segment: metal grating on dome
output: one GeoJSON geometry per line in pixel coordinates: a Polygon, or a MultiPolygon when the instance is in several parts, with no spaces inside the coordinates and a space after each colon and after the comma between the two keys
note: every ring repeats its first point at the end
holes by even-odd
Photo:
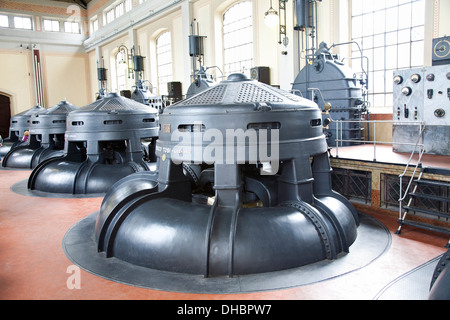
{"type": "Polygon", "coordinates": [[[132,110],[147,110],[148,106],[130,99],[120,96],[114,93],[112,93],[103,99],[94,102],[80,109],[83,111],[92,111],[96,110],[101,111],[109,111],[132,110]]]}
{"type": "Polygon", "coordinates": [[[257,102],[282,102],[283,100],[270,92],[265,90],[260,87],[250,83],[243,83],[241,86],[238,94],[235,101],[236,103],[257,102]]]}
{"type": "Polygon", "coordinates": [[[77,109],[79,108],[71,104],[66,101],[61,101],[61,102],[54,106],[49,108],[45,114],[68,114],[68,113],[77,109]]]}
{"type": "Polygon", "coordinates": [[[284,90],[280,90],[276,91],[278,92],[284,96],[285,97],[293,101],[298,102],[302,102],[303,100],[303,98],[295,94],[283,91],[284,90]]]}
{"type": "Polygon", "coordinates": [[[96,101],[81,108],[80,110],[87,111],[95,110],[99,104],[100,105],[103,101],[104,100],[100,100],[96,101]]]}
{"type": "Polygon", "coordinates": [[[184,101],[183,100],[183,104],[188,105],[202,105],[217,104],[222,103],[227,86],[225,85],[218,85],[204,92],[194,96],[191,98],[184,101]]]}
{"type": "Polygon", "coordinates": [[[122,104],[118,101],[112,100],[110,100],[108,101],[97,110],[102,111],[111,111],[122,110],[126,110],[128,109],[127,106],[126,106],[122,104]]]}

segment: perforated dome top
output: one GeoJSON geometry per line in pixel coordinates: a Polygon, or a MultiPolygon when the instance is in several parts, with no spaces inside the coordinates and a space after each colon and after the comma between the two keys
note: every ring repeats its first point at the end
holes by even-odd
{"type": "Polygon", "coordinates": [[[221,108],[223,112],[229,112],[252,109],[261,104],[270,104],[272,109],[291,109],[318,108],[316,104],[311,101],[290,93],[248,78],[242,74],[232,74],[226,80],[215,86],[205,90],[187,99],[181,101],[166,108],[164,113],[169,114],[182,112],[183,113],[189,110],[195,110],[195,107],[201,107],[201,112],[213,111],[218,112],[221,108]]]}
{"type": "Polygon", "coordinates": [[[67,114],[78,109],[78,107],[70,103],[65,100],[62,100],[64,101],[60,101],[57,105],[50,107],[46,112],[42,113],[48,115],[51,114],[67,114]]]}
{"type": "Polygon", "coordinates": [[[66,128],[66,119],[69,113],[78,109],[79,108],[75,106],[66,101],[62,101],[54,106],[44,111],[39,112],[31,115],[30,120],[30,134],[42,134],[59,132],[64,133],[66,128]]]}
{"type": "Polygon", "coordinates": [[[155,109],[143,104],[119,95],[116,93],[110,93],[104,98],[96,101],[79,109],[77,112],[87,112],[124,113],[140,111],[147,113],[155,113],[159,112],[155,109]]]}

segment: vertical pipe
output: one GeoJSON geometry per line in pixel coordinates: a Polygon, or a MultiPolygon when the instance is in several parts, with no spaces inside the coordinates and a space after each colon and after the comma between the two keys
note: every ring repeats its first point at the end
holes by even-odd
{"type": "Polygon", "coordinates": [[[40,93],[39,95],[40,90],[38,78],[39,76],[37,70],[37,58],[33,49],[33,60],[34,72],[35,90],[35,95],[36,101],[34,102],[38,105],[40,105],[40,93]]]}
{"type": "Polygon", "coordinates": [[[45,107],[44,96],[43,86],[43,82],[41,68],[41,64],[39,61],[38,66],[38,73],[39,77],[38,77],[40,89],[39,95],[40,93],[40,106],[45,107]]]}
{"type": "Polygon", "coordinates": [[[315,18],[314,19],[315,23],[314,24],[316,39],[316,51],[319,47],[318,30],[318,20],[317,5],[317,1],[314,1],[315,11],[314,9],[315,14],[315,18]]]}
{"type": "Polygon", "coordinates": [[[35,88],[35,93],[36,103],[41,106],[45,107],[44,99],[43,84],[41,69],[40,54],[39,50],[33,48],[32,51],[34,72],[35,88]]]}

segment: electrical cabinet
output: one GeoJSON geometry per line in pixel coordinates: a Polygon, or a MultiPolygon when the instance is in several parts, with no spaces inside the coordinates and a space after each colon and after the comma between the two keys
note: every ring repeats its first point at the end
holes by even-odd
{"type": "Polygon", "coordinates": [[[419,122],[424,122],[425,128],[422,137],[422,142],[425,147],[425,153],[443,155],[450,155],[450,65],[438,65],[436,66],[395,71],[393,77],[393,119],[395,122],[393,128],[393,147],[394,151],[403,152],[412,152],[414,145],[407,145],[404,143],[415,144],[419,138],[420,127],[419,122]]]}

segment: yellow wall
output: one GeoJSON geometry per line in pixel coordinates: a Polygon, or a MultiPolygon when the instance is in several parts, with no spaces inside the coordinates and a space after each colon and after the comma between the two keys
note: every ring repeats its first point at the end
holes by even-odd
{"type": "Polygon", "coordinates": [[[88,91],[90,101],[95,101],[97,94],[99,90],[98,82],[97,65],[97,58],[95,50],[94,50],[90,52],[89,51],[88,56],[89,74],[90,84],[89,93],[88,91]]]}
{"type": "Polygon", "coordinates": [[[5,93],[11,97],[11,116],[31,108],[36,104],[34,97],[34,95],[31,60],[31,51],[27,50],[13,50],[9,51],[0,51],[0,92],[5,93]]]}
{"type": "Polygon", "coordinates": [[[64,99],[70,103],[79,107],[85,106],[91,102],[90,95],[90,78],[88,70],[88,58],[86,54],[70,54],[46,52],[42,52],[43,66],[44,82],[46,105],[48,107],[54,106],[64,99]]]}
{"type": "Polygon", "coordinates": [[[450,11],[450,1],[448,0],[440,0],[438,8],[437,7],[439,18],[439,24],[438,37],[450,36],[450,20],[448,15],[450,11]]]}
{"type": "MultiPolygon", "coordinates": [[[[57,104],[62,100],[66,100],[75,105],[81,107],[91,102],[90,90],[91,86],[89,72],[88,59],[86,54],[71,54],[48,52],[41,52],[42,70],[44,82],[45,98],[46,108],[50,107],[57,104]]],[[[33,70],[30,50],[0,51],[0,92],[5,93],[11,97],[11,116],[27,110],[37,104],[35,97],[35,93],[33,79],[33,70]]]]}

